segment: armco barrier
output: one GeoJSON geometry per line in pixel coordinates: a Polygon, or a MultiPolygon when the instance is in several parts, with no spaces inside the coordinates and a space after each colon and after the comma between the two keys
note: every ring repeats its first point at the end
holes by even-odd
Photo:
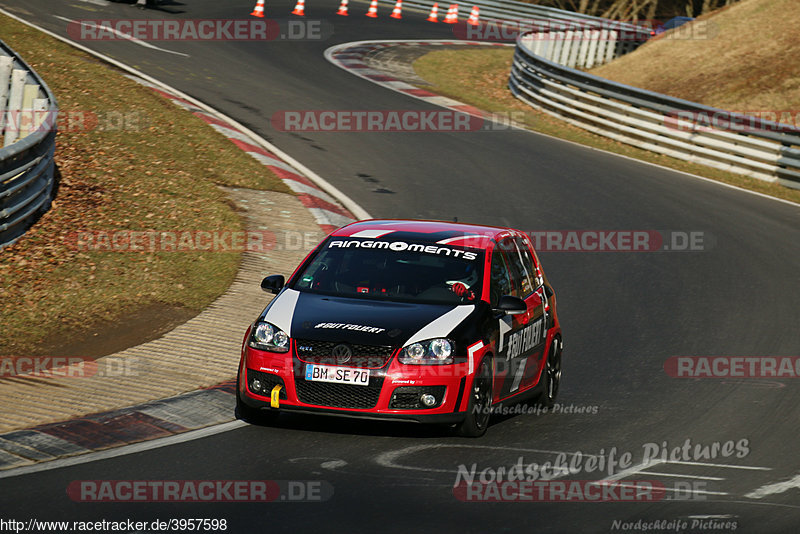
{"type": "MultiPolygon", "coordinates": [[[[460,39],[490,40],[504,37],[515,29],[521,33],[532,31],[541,36],[539,43],[541,50],[537,53],[558,62],[561,54],[565,54],[564,63],[572,60],[572,66],[586,67],[597,66],[631,51],[650,38],[655,32],[643,22],[635,24],[611,20],[513,0],[476,0],[460,5],[464,10],[459,16],[463,19],[469,12],[469,6],[479,6],[481,26],[454,26],[455,36],[460,39]],[[500,29],[485,23],[490,21],[500,29]]],[[[434,0],[404,0],[404,5],[428,11],[434,5],[434,0]]],[[[444,2],[439,2],[441,9],[445,10],[451,2],[444,2]]]]}
{"type": "MultiPolygon", "coordinates": [[[[511,21],[540,21],[546,24],[562,23],[582,25],[584,29],[607,27],[608,24],[613,24],[617,27],[624,27],[634,31],[650,34],[649,30],[636,25],[623,23],[584,14],[512,0],[475,0],[471,2],[462,2],[459,7],[466,10],[458,16],[462,17],[469,13],[469,7],[473,5],[480,7],[480,19],[511,21]]],[[[459,3],[455,0],[450,1],[432,0],[404,0],[403,5],[421,8],[429,11],[435,1],[439,3],[440,10],[446,10],[449,3],[459,3]]]]}
{"type": "Polygon", "coordinates": [[[538,37],[530,32],[518,38],[508,86],[518,98],[536,108],[587,130],[643,149],[794,188],[800,188],[800,131],[792,125],[781,124],[723,110],[613,82],[546,59],[535,53],[538,37]]]}
{"type": "Polygon", "coordinates": [[[11,243],[25,232],[50,206],[56,185],[54,160],[57,110],[56,100],[44,81],[12,50],[0,40],[0,130],[4,147],[0,149],[0,247],[11,243]]]}

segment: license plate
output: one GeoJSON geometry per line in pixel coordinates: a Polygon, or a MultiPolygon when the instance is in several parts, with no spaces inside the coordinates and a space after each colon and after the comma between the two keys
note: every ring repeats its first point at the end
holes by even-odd
{"type": "Polygon", "coordinates": [[[305,379],[309,381],[314,381],[369,386],[369,371],[365,370],[343,367],[338,367],[321,365],[307,364],[305,368],[305,379]]]}

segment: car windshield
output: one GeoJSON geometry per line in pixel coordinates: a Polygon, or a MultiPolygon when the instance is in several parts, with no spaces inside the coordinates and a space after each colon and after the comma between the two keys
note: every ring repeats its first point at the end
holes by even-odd
{"type": "Polygon", "coordinates": [[[293,288],[297,290],[346,297],[400,301],[457,304],[470,303],[480,299],[483,275],[483,251],[426,243],[411,243],[394,241],[362,240],[333,237],[322,245],[321,249],[296,278],[293,288]]]}

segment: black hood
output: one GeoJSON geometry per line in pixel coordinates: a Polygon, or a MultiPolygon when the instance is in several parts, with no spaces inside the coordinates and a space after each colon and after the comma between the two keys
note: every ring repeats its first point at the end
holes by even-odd
{"type": "MultiPolygon", "coordinates": [[[[412,336],[428,324],[455,308],[455,305],[393,302],[378,300],[348,298],[301,292],[297,301],[291,323],[291,337],[301,340],[344,342],[367,345],[394,346],[401,346],[412,336]]],[[[446,336],[450,332],[443,332],[438,335],[446,336]]]]}

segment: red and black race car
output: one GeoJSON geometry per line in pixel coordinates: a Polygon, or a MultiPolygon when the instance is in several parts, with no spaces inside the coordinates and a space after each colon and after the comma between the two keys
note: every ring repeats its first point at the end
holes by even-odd
{"type": "Polygon", "coordinates": [[[282,410],[454,424],[462,436],[484,435],[494,406],[531,399],[552,406],[560,385],[562,343],[555,298],[527,234],[513,229],[430,221],[398,220],[369,220],[348,225],[333,232],[314,249],[285,283],[283,275],[268,276],[261,283],[263,290],[277,294],[246,332],[238,373],[237,410],[239,417],[253,422],[270,420],[282,410]]]}

